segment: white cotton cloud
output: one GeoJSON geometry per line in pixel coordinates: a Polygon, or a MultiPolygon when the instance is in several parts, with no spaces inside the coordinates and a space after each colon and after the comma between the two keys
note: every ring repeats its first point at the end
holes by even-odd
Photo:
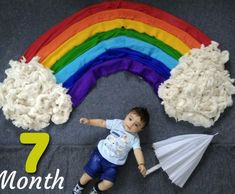
{"type": "Polygon", "coordinates": [[[229,59],[229,52],[218,49],[218,43],[212,42],[209,46],[205,47],[202,45],[200,49],[198,48],[192,49],[191,51],[180,58],[179,63],[171,72],[171,77],[160,86],[158,93],[160,98],[162,98],[165,111],[170,117],[174,117],[178,121],[183,120],[191,123],[196,126],[211,127],[224,111],[226,107],[233,105],[232,95],[235,94],[234,79],[231,79],[228,71],[224,69],[224,65],[229,59]]]}
{"type": "Polygon", "coordinates": [[[61,124],[67,121],[72,110],[72,105],[70,96],[66,94],[67,90],[60,85],[56,84],[56,80],[54,76],[51,71],[45,68],[38,62],[38,58],[35,57],[27,64],[24,59],[20,62],[11,60],[9,63],[11,67],[5,71],[7,76],[3,83],[0,83],[0,105],[6,118],[12,120],[13,124],[18,127],[22,127],[24,129],[34,130],[38,130],[42,129],[46,127],[50,124],[50,120],[56,124],[61,124]]]}

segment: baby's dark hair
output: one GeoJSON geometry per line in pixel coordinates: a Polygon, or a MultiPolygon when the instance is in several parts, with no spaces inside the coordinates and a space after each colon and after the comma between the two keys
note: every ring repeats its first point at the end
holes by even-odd
{"type": "Polygon", "coordinates": [[[139,116],[141,120],[144,124],[144,128],[145,127],[148,125],[149,121],[149,114],[147,109],[142,107],[135,107],[133,108],[127,113],[134,112],[139,116]]]}

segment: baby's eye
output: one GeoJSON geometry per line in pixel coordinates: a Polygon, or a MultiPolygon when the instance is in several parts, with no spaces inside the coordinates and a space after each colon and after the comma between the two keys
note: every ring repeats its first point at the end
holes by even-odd
{"type": "Polygon", "coordinates": [[[135,124],[135,127],[138,127],[138,124],[135,124]]]}
{"type": "Polygon", "coordinates": [[[132,121],[132,118],[129,118],[130,121],[132,121]]]}

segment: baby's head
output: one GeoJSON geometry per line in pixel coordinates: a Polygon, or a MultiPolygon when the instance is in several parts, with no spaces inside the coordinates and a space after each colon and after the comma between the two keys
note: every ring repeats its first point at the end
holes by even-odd
{"type": "Polygon", "coordinates": [[[144,127],[148,125],[149,119],[149,114],[146,108],[138,107],[134,107],[129,111],[124,120],[124,126],[127,131],[134,132],[136,133],[142,131],[144,127]]]}

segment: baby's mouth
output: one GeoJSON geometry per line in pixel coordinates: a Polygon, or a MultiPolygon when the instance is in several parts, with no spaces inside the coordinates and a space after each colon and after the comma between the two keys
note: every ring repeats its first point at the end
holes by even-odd
{"type": "Polygon", "coordinates": [[[126,124],[126,129],[129,131],[131,131],[129,126],[127,125],[126,124]]]}

